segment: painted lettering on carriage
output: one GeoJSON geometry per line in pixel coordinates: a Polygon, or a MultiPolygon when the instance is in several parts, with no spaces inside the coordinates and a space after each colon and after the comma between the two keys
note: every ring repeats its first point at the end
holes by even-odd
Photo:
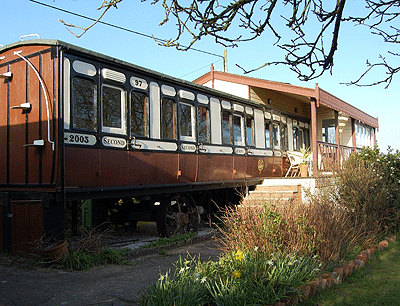
{"type": "Polygon", "coordinates": [[[102,139],[102,143],[104,146],[118,148],[125,148],[127,143],[125,139],[121,138],[110,137],[108,136],[104,136],[102,139]]]}
{"type": "Polygon", "coordinates": [[[130,79],[131,85],[136,88],[139,88],[145,90],[148,88],[148,84],[147,81],[141,78],[136,77],[132,76],[130,79]]]}
{"type": "Polygon", "coordinates": [[[87,145],[91,146],[95,145],[97,141],[96,136],[92,135],[76,133],[64,133],[64,141],[66,144],[83,145],[87,145]]]}
{"type": "Polygon", "coordinates": [[[235,148],[235,154],[242,155],[244,155],[246,152],[247,151],[243,148],[235,148]]]}
{"type": "Polygon", "coordinates": [[[195,152],[196,150],[196,146],[192,144],[181,144],[180,147],[181,151],[186,152],[195,152]]]}

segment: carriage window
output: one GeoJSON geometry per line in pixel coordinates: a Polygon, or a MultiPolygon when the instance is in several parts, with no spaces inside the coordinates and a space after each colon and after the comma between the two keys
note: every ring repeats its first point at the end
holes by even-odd
{"type": "Polygon", "coordinates": [[[305,148],[309,148],[310,146],[310,134],[308,129],[305,129],[304,132],[304,146],[305,148]]]}
{"type": "Polygon", "coordinates": [[[234,144],[237,145],[244,145],[244,140],[242,128],[243,117],[239,115],[234,115],[233,118],[233,130],[234,144]]]}
{"type": "Polygon", "coordinates": [[[223,111],[222,114],[222,143],[225,144],[232,144],[231,127],[231,115],[229,112],[225,111],[223,111]]]}
{"type": "Polygon", "coordinates": [[[125,93],[122,89],[112,86],[104,85],[102,89],[102,129],[104,132],[117,133],[121,134],[125,133],[125,93]]]}
{"type": "Polygon", "coordinates": [[[305,148],[304,135],[303,130],[296,127],[294,128],[293,129],[293,146],[294,150],[298,151],[303,148],[305,148]]]}
{"type": "Polygon", "coordinates": [[[131,136],[138,136],[149,137],[149,103],[147,94],[138,92],[131,91],[131,124],[130,126],[131,136]]]}
{"type": "Polygon", "coordinates": [[[280,131],[280,126],[278,124],[274,123],[272,128],[273,130],[273,144],[275,149],[280,149],[280,136],[281,138],[280,131]]]}
{"type": "Polygon", "coordinates": [[[97,131],[97,97],[97,93],[96,84],[91,80],[75,77],[72,82],[72,120],[74,129],[78,129],[90,131],[97,131]]]}
{"type": "Polygon", "coordinates": [[[293,127],[293,149],[297,151],[300,149],[299,146],[299,129],[297,127],[293,127]]]}
{"type": "Polygon", "coordinates": [[[269,122],[265,122],[265,142],[266,148],[271,148],[272,146],[272,136],[271,129],[272,127],[270,123],[269,122]]]}
{"type": "Polygon", "coordinates": [[[199,106],[198,111],[198,141],[201,142],[209,143],[210,141],[210,121],[209,110],[207,107],[203,106],[199,106]]]}
{"type": "Polygon", "coordinates": [[[254,146],[254,119],[251,117],[247,117],[246,120],[246,142],[247,146],[254,146]]]}
{"type": "Polygon", "coordinates": [[[283,151],[287,151],[288,149],[288,130],[286,125],[282,125],[280,129],[281,131],[281,148],[283,151]]]}
{"type": "Polygon", "coordinates": [[[194,119],[195,121],[194,114],[194,106],[189,104],[183,103],[179,103],[179,128],[180,138],[181,140],[194,141],[194,119]]]}
{"type": "Polygon", "coordinates": [[[176,128],[177,124],[176,111],[176,104],[174,100],[169,98],[163,98],[162,100],[161,113],[161,124],[162,138],[165,139],[177,139],[177,132],[176,128]]]}

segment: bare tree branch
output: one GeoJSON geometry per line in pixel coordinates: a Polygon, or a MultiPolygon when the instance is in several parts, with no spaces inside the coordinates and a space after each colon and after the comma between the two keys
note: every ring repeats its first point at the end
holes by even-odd
{"type": "MultiPolygon", "coordinates": [[[[346,0],[336,0],[336,2],[316,0],[177,0],[152,0],[151,5],[162,6],[165,13],[164,19],[160,22],[161,26],[171,22],[176,23],[176,35],[166,40],[156,39],[158,44],[169,47],[174,47],[180,50],[187,50],[204,37],[212,37],[217,43],[227,47],[237,47],[240,43],[254,40],[263,35],[271,34],[276,40],[274,46],[284,51],[284,59],[266,62],[258,67],[247,70],[238,64],[245,74],[272,65],[286,65],[295,73],[300,80],[307,81],[317,78],[327,72],[332,73],[336,53],[340,36],[340,29],[344,22],[351,22],[358,26],[367,27],[371,34],[379,37],[390,46],[395,47],[400,41],[400,29],[395,23],[400,15],[400,0],[364,0],[365,7],[360,16],[345,16],[346,0]]],[[[363,74],[356,80],[345,84],[361,86],[371,86],[386,83],[386,87],[390,85],[394,77],[399,71],[398,65],[390,65],[385,57],[380,55],[377,63],[368,65],[363,74]],[[386,71],[384,77],[375,81],[361,84],[371,72],[383,67],[386,71]]],[[[71,32],[70,28],[78,28],[84,32],[79,35],[73,34],[79,38],[98,22],[110,8],[123,0],[103,0],[103,5],[98,9],[104,9],[100,17],[90,26],[86,28],[79,27],[63,22],[71,32]]],[[[399,60],[399,53],[388,49],[388,56],[393,60],[399,60]]],[[[144,2],[149,0],[140,0],[144,2]]]]}
{"type": "Polygon", "coordinates": [[[112,0],[108,1],[104,0],[103,1],[102,5],[96,10],[100,10],[104,9],[104,10],[98,18],[92,24],[87,27],[82,27],[67,23],[64,21],[60,19],[58,20],[66,26],[68,31],[78,38],[82,37],[85,33],[99,22],[104,16],[107,11],[112,7],[113,7],[117,8],[117,4],[121,2],[123,0],[112,0]],[[75,28],[83,31],[82,32],[82,33],[78,35],[71,30],[71,28],[75,28]]]}

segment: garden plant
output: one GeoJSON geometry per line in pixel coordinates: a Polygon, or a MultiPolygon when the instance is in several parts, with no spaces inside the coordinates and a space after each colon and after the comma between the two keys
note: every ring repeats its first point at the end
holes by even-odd
{"type": "Polygon", "coordinates": [[[300,287],[325,271],[329,270],[347,260],[361,249],[369,246],[381,238],[397,232],[400,224],[400,201],[398,193],[400,185],[400,154],[389,149],[387,154],[381,153],[378,147],[371,149],[364,148],[361,152],[353,154],[335,174],[329,177],[318,178],[320,186],[315,192],[308,192],[307,201],[300,203],[277,202],[271,203],[264,200],[227,208],[224,212],[220,229],[223,252],[218,261],[202,261],[198,258],[182,258],[176,264],[175,271],[164,275],[144,294],[141,301],[142,305],[272,305],[278,301],[288,299],[294,294],[302,295],[300,287]]]}

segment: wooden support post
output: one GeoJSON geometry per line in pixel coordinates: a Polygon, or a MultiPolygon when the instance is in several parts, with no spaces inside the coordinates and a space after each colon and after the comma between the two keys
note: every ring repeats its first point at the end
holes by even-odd
{"type": "Polygon", "coordinates": [[[311,124],[312,144],[312,158],[313,162],[312,169],[314,175],[318,169],[318,154],[317,133],[317,102],[316,100],[312,98],[311,101],[311,124]]]}
{"type": "Polygon", "coordinates": [[[336,152],[336,165],[338,168],[339,170],[340,166],[340,145],[339,128],[339,118],[338,111],[334,111],[335,123],[335,134],[336,152]]]}
{"type": "Polygon", "coordinates": [[[355,119],[353,118],[351,118],[351,122],[352,136],[352,142],[353,152],[356,152],[356,138],[355,123],[355,119]]]}

